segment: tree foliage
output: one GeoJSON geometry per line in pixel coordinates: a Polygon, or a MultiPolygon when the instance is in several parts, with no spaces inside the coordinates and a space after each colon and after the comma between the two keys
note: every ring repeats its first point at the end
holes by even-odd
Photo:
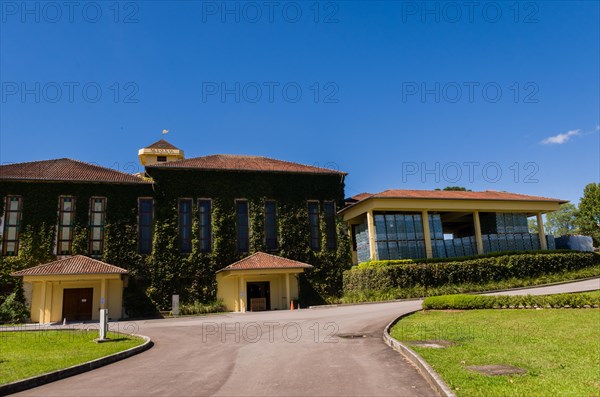
{"type": "Polygon", "coordinates": [[[551,234],[557,237],[572,234],[576,234],[577,230],[577,221],[576,216],[577,208],[572,203],[567,203],[562,205],[561,205],[559,210],[554,212],[549,213],[546,215],[545,230],[546,234],[551,234]]]}
{"type": "Polygon", "coordinates": [[[592,237],[593,240],[596,247],[600,246],[600,183],[589,183],[584,189],[583,196],[580,201],[578,210],[576,214],[576,221],[582,234],[592,237]]]}

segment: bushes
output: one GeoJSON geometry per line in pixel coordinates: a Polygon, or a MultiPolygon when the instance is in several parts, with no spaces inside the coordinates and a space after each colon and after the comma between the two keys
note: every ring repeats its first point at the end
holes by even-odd
{"type": "Polygon", "coordinates": [[[0,323],[18,323],[25,322],[29,317],[29,312],[25,304],[20,301],[17,296],[16,291],[8,296],[0,306],[0,323]]]}
{"type": "Polygon", "coordinates": [[[542,296],[523,295],[519,296],[509,296],[505,295],[501,296],[463,295],[453,295],[430,297],[426,298],[423,303],[423,308],[430,310],[438,310],[457,309],[461,310],[480,309],[506,308],[521,307],[562,307],[569,306],[574,308],[587,306],[600,305],[600,293],[579,293],[577,294],[562,294],[542,296]]]}
{"type": "Polygon", "coordinates": [[[513,278],[529,278],[550,274],[576,270],[590,267],[600,263],[600,256],[593,253],[567,252],[552,252],[546,253],[504,255],[453,262],[406,264],[396,264],[382,267],[376,266],[361,269],[357,268],[344,272],[344,292],[348,294],[357,293],[367,290],[384,290],[412,288],[416,287],[433,288],[456,284],[465,284],[469,283],[478,284],[496,282],[513,278]]]}
{"type": "Polygon", "coordinates": [[[180,306],[180,315],[186,315],[203,314],[225,312],[226,310],[225,303],[220,299],[213,302],[205,304],[201,303],[197,301],[192,304],[184,304],[180,306]]]}

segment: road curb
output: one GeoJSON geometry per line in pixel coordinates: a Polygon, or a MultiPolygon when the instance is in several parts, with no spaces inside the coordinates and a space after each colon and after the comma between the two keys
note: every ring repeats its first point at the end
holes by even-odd
{"type": "Polygon", "coordinates": [[[87,362],[33,377],[17,381],[0,386],[0,396],[3,396],[19,392],[69,377],[96,369],[101,367],[130,357],[143,352],[151,348],[154,344],[152,340],[148,337],[143,335],[130,335],[143,338],[145,342],[138,346],[87,362]]]}
{"type": "Polygon", "coordinates": [[[402,315],[388,324],[385,329],[383,335],[383,339],[386,344],[401,354],[414,365],[415,365],[420,373],[435,391],[440,395],[446,397],[457,397],[450,388],[442,379],[436,371],[417,353],[406,345],[391,337],[390,332],[391,328],[399,321],[403,318],[416,312],[422,309],[417,309],[402,315]]]}

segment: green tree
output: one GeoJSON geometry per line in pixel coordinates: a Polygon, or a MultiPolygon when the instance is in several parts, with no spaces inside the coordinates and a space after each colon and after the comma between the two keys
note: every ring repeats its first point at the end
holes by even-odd
{"type": "Polygon", "coordinates": [[[572,203],[568,203],[561,205],[559,210],[554,212],[549,213],[546,215],[545,232],[558,237],[559,236],[571,234],[576,234],[577,225],[576,222],[576,216],[577,208],[572,203]]]}
{"type": "Polygon", "coordinates": [[[446,191],[472,191],[465,188],[466,187],[454,186],[448,186],[442,189],[437,188],[434,190],[439,191],[441,190],[446,191]]]}
{"type": "Polygon", "coordinates": [[[595,247],[600,246],[600,183],[590,183],[584,188],[584,192],[579,204],[579,208],[576,215],[576,221],[582,234],[592,237],[595,247]]]}
{"type": "Polygon", "coordinates": [[[529,231],[530,233],[537,234],[539,231],[536,219],[528,219],[528,223],[529,231]]]}

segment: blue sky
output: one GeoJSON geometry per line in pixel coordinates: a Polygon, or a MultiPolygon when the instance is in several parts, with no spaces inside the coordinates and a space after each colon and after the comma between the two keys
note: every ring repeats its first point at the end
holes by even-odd
{"type": "Polygon", "coordinates": [[[71,8],[62,2],[0,2],[0,159],[2,163],[69,157],[127,171],[137,171],[137,150],[163,137],[160,131],[167,129],[166,139],[185,150],[187,157],[219,153],[252,154],[335,168],[348,172],[346,195],[396,188],[423,189],[459,185],[475,190],[493,189],[563,198],[577,202],[586,183],[600,181],[600,11],[598,2],[476,2],[365,2],[226,2],[199,1],[81,2],[71,8]]]}

